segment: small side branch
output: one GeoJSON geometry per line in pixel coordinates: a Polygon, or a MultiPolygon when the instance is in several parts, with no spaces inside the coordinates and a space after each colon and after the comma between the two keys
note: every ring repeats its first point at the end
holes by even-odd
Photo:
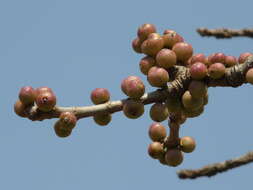
{"type": "Polygon", "coordinates": [[[253,29],[247,29],[247,28],[239,30],[231,29],[222,28],[220,29],[214,29],[202,28],[198,28],[197,31],[201,36],[205,36],[209,37],[213,36],[219,39],[220,38],[224,38],[241,37],[248,37],[253,38],[253,29]]]}
{"type": "Polygon", "coordinates": [[[181,170],[178,172],[177,173],[179,178],[184,179],[193,179],[204,176],[209,177],[216,175],[216,174],[224,172],[231,169],[245,165],[249,163],[253,162],[253,152],[250,152],[240,157],[222,162],[209,165],[205,166],[202,168],[194,170],[181,170]]]}

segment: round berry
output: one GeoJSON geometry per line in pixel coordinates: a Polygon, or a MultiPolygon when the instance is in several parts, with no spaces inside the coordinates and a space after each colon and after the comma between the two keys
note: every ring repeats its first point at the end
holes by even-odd
{"type": "Polygon", "coordinates": [[[175,52],[169,49],[164,49],[160,50],[156,56],[156,59],[157,65],[163,68],[167,69],[175,65],[177,61],[177,58],[175,52]]]}
{"type": "Polygon", "coordinates": [[[190,153],[193,152],[196,146],[196,142],[195,141],[192,137],[186,136],[184,138],[183,136],[180,140],[180,146],[182,151],[186,153],[190,153]]]}
{"type": "Polygon", "coordinates": [[[44,92],[37,94],[36,101],[35,99],[36,104],[38,107],[38,109],[44,112],[48,112],[52,110],[56,104],[56,97],[53,92],[47,91],[48,92],[44,92]]]}
{"type": "Polygon", "coordinates": [[[169,75],[167,71],[165,69],[154,66],[154,67],[151,68],[148,73],[147,78],[147,79],[151,86],[158,87],[162,87],[166,85],[169,80],[169,75]]]}
{"type": "Polygon", "coordinates": [[[246,73],[246,81],[252,84],[253,84],[253,68],[249,69],[246,73]]]}
{"type": "Polygon", "coordinates": [[[166,129],[162,124],[158,123],[154,123],[150,126],[149,131],[149,137],[150,137],[152,141],[162,142],[165,139],[166,135],[166,129]]]}
{"type": "Polygon", "coordinates": [[[173,47],[172,50],[176,53],[177,59],[177,60],[182,61],[183,61],[183,62],[188,60],[193,54],[193,49],[191,45],[187,43],[183,42],[178,42],[180,43],[176,43],[173,47]]]}
{"type": "Polygon", "coordinates": [[[226,55],[223,53],[216,53],[212,54],[212,56],[210,58],[211,63],[225,63],[226,55]]]}
{"type": "Polygon", "coordinates": [[[158,52],[164,47],[164,43],[163,38],[159,35],[155,33],[151,33],[148,38],[148,39],[143,42],[141,46],[141,49],[144,54],[155,57],[158,52]]]}
{"type": "Polygon", "coordinates": [[[149,35],[149,34],[157,32],[156,31],[156,27],[152,24],[144,24],[138,28],[137,34],[139,38],[143,41],[147,39],[149,35]]]}
{"type": "Polygon", "coordinates": [[[241,64],[245,62],[248,56],[249,56],[253,55],[253,54],[249,52],[247,52],[240,54],[240,55],[238,59],[239,64],[241,64]]]}
{"type": "Polygon", "coordinates": [[[141,47],[142,43],[142,42],[139,38],[135,38],[132,42],[132,46],[133,50],[137,53],[142,53],[141,47]]]}
{"type": "Polygon", "coordinates": [[[19,100],[17,100],[14,105],[14,111],[18,116],[23,117],[27,117],[27,115],[25,111],[25,105],[19,100]]]}
{"type": "Polygon", "coordinates": [[[156,62],[154,58],[149,56],[144,56],[146,57],[142,58],[139,64],[139,67],[141,71],[144,75],[147,75],[150,68],[154,66],[155,66],[156,62]]]}
{"type": "Polygon", "coordinates": [[[161,103],[156,103],[152,105],[150,109],[150,116],[153,121],[160,122],[165,120],[169,116],[169,112],[167,106],[165,104],[161,103]]]}
{"type": "Polygon", "coordinates": [[[205,63],[206,61],[206,57],[203,53],[199,53],[194,55],[193,55],[190,60],[190,63],[191,65],[197,62],[200,62],[205,63]]]}
{"type": "Polygon", "coordinates": [[[155,142],[151,143],[148,147],[148,153],[152,158],[157,159],[162,156],[164,152],[163,147],[163,145],[161,143],[157,142],[155,142]]]}
{"type": "Polygon", "coordinates": [[[183,42],[184,40],[179,34],[172,30],[166,30],[164,33],[163,37],[162,35],[164,42],[164,47],[169,48],[171,49],[176,43],[183,42]]]}
{"type": "Polygon", "coordinates": [[[60,121],[59,120],[55,123],[54,128],[55,132],[57,136],[63,138],[67,137],[71,135],[72,129],[68,128],[66,128],[64,124],[60,121]]]}
{"type": "Polygon", "coordinates": [[[202,105],[203,107],[203,98],[195,98],[191,95],[189,91],[185,91],[185,92],[182,97],[182,102],[185,108],[193,110],[195,110],[201,107],[202,105]]]}
{"type": "Polygon", "coordinates": [[[225,64],[227,67],[231,67],[237,64],[237,58],[234,56],[226,56],[225,63],[225,64]]]}
{"type": "Polygon", "coordinates": [[[194,63],[192,66],[191,64],[190,70],[190,74],[193,79],[195,79],[199,80],[204,78],[207,74],[207,68],[205,64],[200,62],[198,62],[194,63]]]}
{"type": "Polygon", "coordinates": [[[124,93],[131,98],[135,98],[137,99],[144,95],[145,91],[145,87],[143,83],[139,77],[135,76],[129,76],[123,80],[121,84],[121,88],[124,93]]]}
{"type": "Polygon", "coordinates": [[[219,63],[213,63],[215,64],[210,65],[208,69],[209,76],[214,79],[218,79],[224,76],[225,72],[225,68],[226,69],[224,65],[225,64],[219,63]]]}
{"type": "Polygon", "coordinates": [[[194,80],[192,81],[191,81],[189,86],[188,89],[193,98],[200,98],[205,96],[207,92],[207,85],[205,83],[201,81],[194,80]]]}
{"type": "Polygon", "coordinates": [[[59,120],[65,128],[73,129],[76,125],[77,119],[74,113],[72,112],[62,112],[60,115],[59,120]]]}
{"type": "Polygon", "coordinates": [[[144,106],[142,102],[130,99],[128,100],[126,100],[123,105],[123,112],[125,115],[127,117],[131,119],[135,119],[141,116],[144,112],[144,106]]]}
{"type": "Polygon", "coordinates": [[[181,151],[177,149],[171,149],[167,150],[167,151],[165,155],[165,159],[168,165],[175,167],[181,164],[183,160],[183,155],[181,151]]]}
{"type": "Polygon", "coordinates": [[[107,113],[103,114],[105,113],[101,114],[95,114],[93,118],[95,122],[99,125],[104,126],[109,124],[112,118],[111,114],[105,114],[107,113]]]}
{"type": "Polygon", "coordinates": [[[93,103],[97,105],[97,104],[101,104],[109,101],[110,99],[110,95],[109,91],[105,88],[98,88],[94,89],[91,93],[91,96],[90,97],[93,103]]]}
{"type": "Polygon", "coordinates": [[[35,90],[30,86],[24,86],[26,87],[22,87],[19,93],[19,98],[21,102],[25,105],[30,105],[34,103],[36,95],[35,90]]]}

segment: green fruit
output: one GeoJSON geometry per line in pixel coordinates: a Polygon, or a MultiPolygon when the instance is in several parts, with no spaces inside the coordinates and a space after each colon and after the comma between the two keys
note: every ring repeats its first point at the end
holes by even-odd
{"type": "Polygon", "coordinates": [[[190,109],[184,109],[184,111],[183,112],[186,117],[191,118],[198,117],[200,115],[204,112],[204,106],[201,106],[201,107],[197,109],[192,109],[194,110],[190,109]]]}
{"type": "Polygon", "coordinates": [[[94,119],[95,122],[99,125],[104,126],[109,124],[112,118],[111,114],[107,114],[101,113],[103,114],[98,114],[94,115],[93,119],[94,119]]]}
{"type": "Polygon", "coordinates": [[[190,153],[193,152],[196,146],[196,142],[195,141],[192,137],[186,136],[184,138],[183,136],[180,140],[180,146],[182,151],[186,153],[190,153]]]}
{"type": "Polygon", "coordinates": [[[169,116],[169,112],[167,106],[165,104],[161,103],[156,103],[152,105],[150,109],[150,115],[151,119],[157,122],[160,122],[165,120],[169,116]]]}
{"type": "Polygon", "coordinates": [[[180,99],[178,98],[172,97],[168,97],[165,102],[165,104],[167,107],[169,112],[181,112],[182,108],[182,104],[180,99]]]}
{"type": "Polygon", "coordinates": [[[149,131],[149,136],[152,141],[162,142],[165,138],[166,136],[166,129],[162,124],[158,123],[154,123],[150,126],[149,131]]]}
{"type": "Polygon", "coordinates": [[[142,102],[140,101],[129,99],[130,100],[126,100],[123,104],[123,112],[125,115],[127,117],[131,119],[135,119],[141,116],[144,112],[144,106],[142,102]]]}
{"type": "Polygon", "coordinates": [[[180,150],[176,149],[171,149],[167,150],[167,151],[165,155],[165,159],[168,165],[171,166],[175,167],[181,164],[183,160],[183,154],[180,150]]]}

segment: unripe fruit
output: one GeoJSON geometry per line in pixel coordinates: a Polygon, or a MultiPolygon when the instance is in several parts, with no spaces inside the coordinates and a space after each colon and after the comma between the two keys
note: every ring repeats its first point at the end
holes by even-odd
{"type": "Polygon", "coordinates": [[[180,99],[179,98],[169,97],[168,97],[165,102],[165,104],[167,107],[169,112],[181,112],[182,108],[182,104],[180,99]]]}
{"type": "Polygon", "coordinates": [[[48,112],[52,110],[56,104],[56,96],[52,93],[54,92],[47,91],[49,92],[44,92],[37,94],[36,101],[35,99],[36,104],[38,107],[38,109],[44,112],[48,112]]]}
{"type": "Polygon", "coordinates": [[[214,53],[210,58],[211,63],[225,63],[226,55],[223,53],[214,53]]]}
{"type": "Polygon", "coordinates": [[[157,32],[156,31],[156,29],[154,25],[152,24],[144,24],[138,28],[137,34],[139,38],[143,41],[147,39],[149,35],[149,34],[157,32]]]}
{"type": "Polygon", "coordinates": [[[237,64],[237,60],[235,56],[226,56],[225,61],[226,68],[227,67],[231,67],[237,64]]]}
{"type": "Polygon", "coordinates": [[[247,52],[240,54],[240,55],[238,59],[239,64],[241,64],[245,62],[248,56],[249,56],[253,55],[253,54],[249,52],[247,52]]]}
{"type": "Polygon", "coordinates": [[[190,153],[193,152],[196,146],[196,142],[195,141],[192,137],[186,136],[184,138],[183,136],[180,140],[180,147],[182,151],[186,153],[190,153]]]}
{"type": "Polygon", "coordinates": [[[166,85],[169,80],[169,75],[167,71],[165,69],[161,68],[154,66],[156,67],[152,67],[149,71],[147,77],[147,79],[151,86],[158,87],[162,87],[166,85]]]}
{"type": "Polygon", "coordinates": [[[111,114],[95,114],[93,118],[95,122],[99,125],[104,126],[110,123],[110,122],[112,118],[111,114]]]}
{"type": "Polygon", "coordinates": [[[132,42],[132,46],[133,50],[137,53],[142,53],[141,47],[143,40],[142,42],[139,38],[135,38],[132,42]]]}
{"type": "Polygon", "coordinates": [[[193,98],[200,98],[205,96],[207,92],[207,86],[204,82],[195,80],[194,80],[190,82],[188,89],[193,98]]]}
{"type": "Polygon", "coordinates": [[[176,43],[183,42],[184,40],[179,34],[172,30],[166,30],[164,33],[163,37],[162,35],[164,42],[164,47],[169,48],[171,49],[176,43]]]}
{"type": "Polygon", "coordinates": [[[17,100],[14,105],[14,111],[18,116],[23,117],[27,117],[27,115],[25,111],[25,105],[19,100],[17,100]]]}
{"type": "Polygon", "coordinates": [[[193,54],[193,49],[191,45],[187,43],[183,42],[178,42],[180,43],[176,43],[173,47],[172,49],[175,53],[177,57],[177,61],[178,60],[183,62],[188,60],[193,54]]]}
{"type": "Polygon", "coordinates": [[[165,104],[161,103],[156,103],[152,105],[150,109],[150,115],[151,119],[157,122],[160,122],[165,120],[169,116],[169,112],[167,106],[165,104]]]}
{"type": "Polygon", "coordinates": [[[135,98],[137,99],[144,95],[145,91],[145,87],[143,83],[139,77],[135,76],[129,76],[123,80],[121,84],[121,88],[124,93],[131,98],[135,98]]]}
{"type": "Polygon", "coordinates": [[[91,93],[91,96],[90,97],[93,103],[97,105],[97,104],[101,104],[109,101],[110,99],[110,95],[109,91],[105,88],[98,88],[94,89],[91,93]]]}
{"type": "Polygon", "coordinates": [[[221,63],[215,63],[211,65],[210,66],[208,69],[209,76],[214,79],[218,79],[222,77],[223,77],[223,76],[225,73],[225,69],[226,69],[224,65],[221,63]]]}
{"type": "Polygon", "coordinates": [[[152,158],[157,159],[162,156],[164,152],[163,147],[163,145],[161,143],[157,142],[155,142],[151,143],[148,147],[148,153],[152,158]]]}
{"type": "Polygon", "coordinates": [[[199,107],[201,108],[195,109],[184,109],[183,114],[188,118],[192,118],[197,117],[203,113],[204,111],[204,106],[199,107]]]}
{"type": "Polygon", "coordinates": [[[252,84],[253,84],[253,68],[252,68],[248,70],[246,74],[246,81],[252,84]]]}
{"type": "Polygon", "coordinates": [[[191,57],[190,63],[191,65],[197,62],[200,62],[205,63],[206,61],[206,56],[204,54],[200,53],[196,54],[191,57]]]}
{"type": "Polygon", "coordinates": [[[59,120],[65,128],[73,129],[75,127],[77,120],[77,119],[74,113],[72,112],[62,112],[60,115],[59,120]]]}
{"type": "Polygon", "coordinates": [[[72,131],[72,129],[64,127],[64,124],[60,121],[59,120],[55,123],[54,128],[55,132],[58,137],[64,138],[70,136],[70,135],[72,131]]]}
{"type": "Polygon", "coordinates": [[[36,96],[35,90],[30,86],[24,86],[26,87],[22,87],[19,93],[19,98],[21,102],[25,105],[29,105],[33,104],[36,96]]]}
{"type": "Polygon", "coordinates": [[[147,75],[150,68],[154,66],[155,66],[156,62],[154,58],[149,56],[144,56],[146,57],[142,58],[139,64],[139,67],[141,71],[144,75],[147,75]]]}
{"type": "Polygon", "coordinates": [[[193,79],[195,79],[199,80],[204,78],[207,74],[207,68],[205,64],[200,62],[198,62],[194,63],[192,66],[191,64],[190,70],[190,74],[193,79]]]}
{"type": "Polygon", "coordinates": [[[203,98],[196,98],[192,97],[192,96],[189,91],[185,91],[185,92],[182,97],[182,102],[185,108],[188,109],[195,110],[201,107],[202,105],[203,107],[203,98]]]}
{"type": "Polygon", "coordinates": [[[150,126],[149,131],[149,137],[150,137],[152,141],[162,142],[165,139],[166,135],[166,129],[162,124],[158,123],[154,123],[150,126]]]}
{"type": "Polygon", "coordinates": [[[156,56],[156,59],[157,65],[163,68],[167,69],[175,65],[177,61],[177,58],[175,52],[171,50],[167,49],[163,49],[161,50],[160,50],[156,56]]]}
{"type": "Polygon", "coordinates": [[[165,157],[165,159],[168,165],[175,167],[181,164],[183,160],[183,154],[180,150],[176,149],[170,149],[166,152],[165,157]]]}
{"type": "Polygon", "coordinates": [[[162,37],[154,33],[151,33],[148,38],[148,39],[143,42],[141,46],[141,48],[142,52],[146,54],[147,55],[155,57],[158,52],[164,47],[164,42],[162,37]]]}
{"type": "Polygon", "coordinates": [[[134,100],[128,99],[130,100],[126,100],[123,105],[123,112],[125,115],[127,117],[131,119],[135,119],[141,116],[144,112],[144,106],[142,102],[134,100]]]}

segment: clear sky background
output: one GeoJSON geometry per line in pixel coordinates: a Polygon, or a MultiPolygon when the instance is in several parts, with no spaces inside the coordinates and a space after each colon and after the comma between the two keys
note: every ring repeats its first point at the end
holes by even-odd
{"type": "Polygon", "coordinates": [[[252,177],[253,165],[250,164],[210,178],[205,177],[194,180],[179,180],[176,173],[179,169],[192,168],[198,168],[210,163],[221,161],[238,156],[253,149],[252,106],[253,87],[248,84],[236,89],[230,88],[209,88],[209,103],[206,107],[204,114],[197,118],[189,119],[182,127],[180,132],[181,136],[192,136],[196,139],[197,147],[193,153],[185,155],[184,162],[178,168],[167,167],[150,158],[147,153],[147,147],[150,142],[147,131],[149,126],[152,122],[148,115],[150,106],[146,106],[145,114],[139,120],[131,120],[124,117],[122,113],[114,113],[112,121],[108,126],[102,127],[95,124],[91,118],[86,118],[79,121],[71,136],[65,139],[58,138],[54,133],[53,126],[55,119],[38,122],[33,122],[16,116],[13,111],[13,105],[17,98],[19,90],[22,86],[29,85],[34,87],[47,86],[51,87],[57,95],[58,105],[65,106],[77,105],[82,106],[91,104],[90,93],[93,89],[99,87],[108,88],[112,95],[112,100],[126,98],[120,89],[121,80],[130,75],[136,75],[141,77],[147,85],[147,91],[153,91],[139,70],[138,62],[144,56],[134,53],[131,47],[131,42],[135,37],[138,26],[144,23],[154,23],[161,34],[166,29],[174,29],[186,39],[194,48],[195,53],[203,53],[207,55],[220,51],[226,54],[238,56],[240,53],[248,51],[253,52],[252,39],[246,38],[238,38],[227,40],[217,40],[213,38],[202,38],[194,31],[199,27],[217,28],[222,27],[238,28],[252,27],[252,10],[253,2],[249,0],[234,1],[228,0],[222,1],[218,0],[206,1],[201,0],[155,1],[130,1],[109,0],[105,1],[59,0],[1,0],[0,5],[0,54],[1,114],[0,153],[0,189],[7,190],[23,189],[28,190],[57,190],[106,189],[111,190],[148,189],[203,189],[207,190],[220,189],[250,189],[252,185],[252,177]]]}

